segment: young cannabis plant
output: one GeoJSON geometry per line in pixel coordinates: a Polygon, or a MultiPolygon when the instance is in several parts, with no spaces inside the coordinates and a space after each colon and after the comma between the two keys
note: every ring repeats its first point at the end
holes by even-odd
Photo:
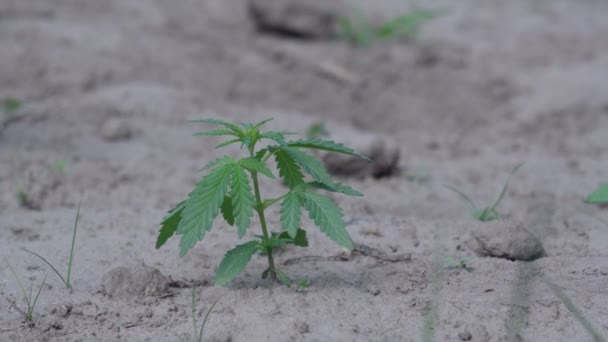
{"type": "Polygon", "coordinates": [[[247,155],[239,160],[225,155],[209,163],[203,170],[210,170],[195,187],[188,197],[169,212],[163,219],[155,248],[161,247],[173,234],[180,235],[180,256],[185,255],[212,227],[214,219],[221,213],[225,221],[232,226],[236,226],[239,239],[245,235],[255,211],[258,216],[262,234],[258,239],[241,244],[226,253],[216,272],[215,283],[221,287],[237,276],[246,266],[254,254],[260,252],[268,257],[268,267],[262,274],[263,279],[269,276],[286,284],[291,280],[282,272],[275,267],[272,250],[288,244],[304,247],[308,245],[306,233],[301,227],[301,208],[305,209],[314,223],[331,239],[347,249],[353,249],[353,244],[345,227],[342,210],[328,197],[316,191],[323,190],[354,196],[362,196],[362,194],[348,186],[334,182],[322,164],[304,150],[313,149],[346,154],[364,158],[345,146],[332,141],[311,139],[286,141],[286,132],[270,131],[261,132],[262,126],[272,119],[265,120],[256,124],[242,123],[238,124],[214,119],[202,119],[193,122],[221,125],[222,128],[194,134],[204,136],[226,136],[231,139],[221,144],[217,148],[237,143],[246,149],[247,155]],[[262,198],[258,179],[260,175],[273,179],[274,175],[266,164],[272,156],[276,162],[280,177],[289,190],[280,197],[267,199],[262,198]],[[280,202],[281,232],[270,232],[266,220],[265,211],[273,205],[280,202]],[[255,148],[262,141],[272,142],[259,150],[255,148]],[[312,180],[305,179],[305,172],[312,180]]]}
{"type": "Polygon", "coordinates": [[[499,206],[505,195],[511,178],[524,164],[523,162],[518,164],[513,168],[506,181],[499,195],[493,204],[480,210],[475,204],[471,198],[463,192],[452,186],[446,185],[447,188],[453,191],[457,194],[470,205],[471,209],[471,215],[475,218],[483,222],[492,221],[496,220],[500,218],[497,208],[499,206]]]}

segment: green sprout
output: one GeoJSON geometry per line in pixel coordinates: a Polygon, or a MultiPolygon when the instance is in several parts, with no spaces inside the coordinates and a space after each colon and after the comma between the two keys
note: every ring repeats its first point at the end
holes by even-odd
{"type": "Polygon", "coordinates": [[[316,122],[312,124],[311,124],[307,130],[306,135],[307,139],[316,139],[325,138],[329,136],[329,132],[325,126],[325,122],[316,122]]]}
{"type": "Polygon", "coordinates": [[[461,197],[465,201],[470,205],[471,209],[471,215],[478,220],[483,222],[492,221],[496,220],[500,218],[497,208],[500,204],[506,194],[511,177],[525,164],[523,162],[518,164],[513,168],[508,177],[500,193],[495,201],[491,206],[479,209],[470,197],[463,192],[456,188],[448,185],[446,185],[447,188],[453,191],[461,197]]]}
{"type": "Polygon", "coordinates": [[[21,311],[25,316],[26,321],[29,322],[33,321],[33,313],[38,299],[43,287],[46,283],[47,274],[46,273],[34,297],[33,295],[33,280],[30,281],[29,291],[27,291],[13,267],[9,263],[5,258],[6,264],[15,278],[22,292],[23,298],[26,304],[26,312],[21,311]]]}
{"type": "Polygon", "coordinates": [[[10,98],[5,98],[2,102],[2,108],[5,113],[12,113],[18,111],[22,106],[22,102],[19,100],[15,98],[9,97],[10,98]]]}
{"type": "Polygon", "coordinates": [[[216,305],[222,297],[219,297],[214,301],[206,312],[205,316],[201,325],[200,328],[197,328],[197,321],[196,317],[197,309],[196,287],[192,287],[192,295],[191,300],[192,298],[191,306],[192,312],[192,319],[194,336],[193,341],[196,342],[203,342],[203,337],[204,329],[209,318],[211,313],[216,305]]]}
{"type": "Polygon", "coordinates": [[[372,25],[369,18],[365,17],[360,11],[356,11],[351,17],[341,17],[338,22],[340,34],[346,40],[350,42],[357,47],[368,47],[372,43],[380,40],[391,41],[399,39],[412,40],[417,40],[423,25],[423,24],[441,15],[445,11],[415,8],[407,12],[384,22],[377,26],[372,25]]]}
{"type": "Polygon", "coordinates": [[[66,277],[64,278],[58,270],[46,259],[42,256],[34,252],[24,248],[21,249],[39,258],[51,268],[63,282],[67,289],[72,289],[71,275],[74,257],[74,250],[76,239],[76,235],[78,224],[80,208],[80,203],[79,203],[76,214],[74,225],[71,245],[69,258],[68,260],[66,277]]]}
{"type": "Polygon", "coordinates": [[[472,257],[468,257],[456,258],[451,256],[447,256],[445,259],[445,264],[446,268],[451,269],[457,269],[470,270],[470,262],[472,261],[472,257]]]}
{"type": "Polygon", "coordinates": [[[160,248],[174,234],[181,236],[179,247],[180,255],[184,255],[199,242],[212,227],[214,219],[221,213],[224,220],[231,226],[236,226],[239,239],[243,238],[250,225],[252,216],[257,213],[262,234],[254,240],[240,244],[227,252],[216,271],[215,284],[222,287],[244,270],[254,254],[259,252],[268,258],[268,267],[262,274],[262,278],[270,277],[285,284],[291,283],[289,277],[275,266],[273,250],[289,244],[306,248],[308,244],[305,230],[301,228],[301,208],[307,211],[311,220],[331,239],[344,248],[353,249],[353,244],[345,227],[342,211],[331,198],[317,191],[321,190],[359,197],[363,194],[348,186],[335,182],[320,161],[304,151],[308,149],[341,153],[367,159],[346,146],[332,141],[311,139],[287,141],[284,131],[261,131],[262,126],[271,119],[254,124],[246,123],[235,123],[214,119],[193,120],[193,122],[220,125],[222,128],[194,134],[202,136],[228,136],[231,140],[218,144],[218,148],[238,143],[248,154],[239,160],[226,155],[209,163],[201,170],[210,170],[195,187],[186,200],[178,204],[163,219],[155,248],[160,248]],[[281,181],[288,187],[288,191],[277,198],[263,199],[260,191],[259,176],[262,175],[270,179],[276,178],[266,164],[271,157],[275,159],[281,181]],[[280,203],[280,232],[273,232],[269,230],[266,218],[266,210],[276,203],[280,203]],[[256,145],[265,139],[273,143],[256,150],[256,145]],[[305,174],[309,175],[311,179],[307,181],[305,174]]]}
{"type": "Polygon", "coordinates": [[[585,198],[585,202],[589,204],[598,204],[603,205],[608,204],[608,183],[604,184],[602,184],[598,189],[594,191],[585,198]]]}

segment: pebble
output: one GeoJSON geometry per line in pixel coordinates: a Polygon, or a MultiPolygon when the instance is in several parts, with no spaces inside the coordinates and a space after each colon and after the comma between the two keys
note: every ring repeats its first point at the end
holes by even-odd
{"type": "Polygon", "coordinates": [[[108,141],[114,142],[115,141],[127,140],[131,138],[133,133],[132,128],[127,120],[119,118],[108,118],[103,124],[100,131],[102,138],[108,141]]]}
{"type": "Polygon", "coordinates": [[[102,289],[105,294],[111,297],[129,297],[152,296],[158,296],[164,294],[168,290],[169,284],[169,280],[157,269],[142,263],[137,265],[127,267],[121,266],[106,272],[102,278],[102,289]]]}
{"type": "Polygon", "coordinates": [[[540,240],[526,229],[522,222],[511,220],[496,220],[496,221],[476,223],[470,234],[471,236],[465,244],[480,256],[486,256],[502,258],[511,260],[530,261],[546,256],[544,248],[540,240]]]}

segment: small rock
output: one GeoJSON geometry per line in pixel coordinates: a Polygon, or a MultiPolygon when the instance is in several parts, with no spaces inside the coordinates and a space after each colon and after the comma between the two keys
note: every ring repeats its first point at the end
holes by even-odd
{"type": "Polygon", "coordinates": [[[55,192],[62,183],[62,178],[60,174],[54,171],[50,165],[43,163],[36,163],[31,165],[25,170],[23,179],[24,179],[22,186],[17,193],[17,198],[21,206],[33,210],[41,210],[43,206],[45,199],[55,192]]]}
{"type": "Polygon", "coordinates": [[[310,327],[308,323],[303,321],[296,321],[294,325],[299,334],[305,334],[310,332],[310,327]]]}
{"type": "Polygon", "coordinates": [[[511,260],[532,261],[547,255],[540,240],[526,229],[522,223],[510,220],[498,220],[496,221],[477,223],[471,233],[471,237],[466,243],[475,253],[481,256],[486,256],[503,258],[511,260]]]}
{"type": "Polygon", "coordinates": [[[133,131],[130,125],[127,120],[119,118],[108,118],[103,124],[101,128],[101,135],[105,140],[110,141],[114,141],[127,140],[132,137],[133,131]]]}
{"type": "Polygon", "coordinates": [[[379,295],[381,293],[380,289],[379,289],[374,285],[369,285],[366,287],[366,291],[371,294],[375,296],[379,295]]]}
{"type": "Polygon", "coordinates": [[[458,338],[462,341],[468,341],[472,340],[472,334],[467,330],[461,331],[463,332],[458,333],[458,338]]]}
{"type": "Polygon", "coordinates": [[[55,315],[59,317],[64,318],[70,315],[73,309],[73,305],[58,305],[51,310],[51,314],[55,315]]]}
{"type": "Polygon", "coordinates": [[[256,27],[259,31],[287,37],[314,39],[325,39],[337,36],[338,32],[338,19],[340,15],[341,1],[311,0],[249,0],[249,13],[256,27]]]}
{"type": "Polygon", "coordinates": [[[117,267],[107,272],[102,278],[102,289],[105,294],[111,297],[140,296],[158,296],[165,293],[169,286],[169,280],[157,269],[143,264],[127,267],[117,267]]]}

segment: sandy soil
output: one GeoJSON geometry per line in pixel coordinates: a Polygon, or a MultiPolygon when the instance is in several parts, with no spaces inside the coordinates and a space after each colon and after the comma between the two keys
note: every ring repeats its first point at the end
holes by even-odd
{"type": "MultiPolygon", "coordinates": [[[[426,24],[417,41],[381,43],[362,50],[336,40],[300,41],[257,34],[252,27],[244,0],[105,0],[1,0],[0,11],[0,98],[14,97],[24,101],[21,110],[0,114],[0,251],[24,279],[41,281],[48,268],[38,259],[20,250],[23,246],[45,256],[63,270],[69,247],[76,206],[82,202],[72,291],[66,291],[52,272],[37,304],[34,324],[23,323],[23,315],[8,302],[24,307],[17,284],[3,262],[0,271],[0,341],[180,341],[191,335],[190,288],[170,287],[167,295],[108,297],[102,290],[102,277],[112,268],[146,263],[181,285],[198,285],[200,312],[222,296],[208,323],[206,338],[218,341],[419,341],[434,297],[438,308],[436,341],[503,341],[516,332],[523,341],[592,341],[564,304],[540,280],[542,274],[549,276],[601,332],[608,332],[608,215],[604,209],[583,205],[582,198],[608,177],[608,2],[595,0],[427,1],[424,6],[444,9],[446,14],[426,24]],[[210,149],[218,141],[190,136],[201,128],[185,122],[202,116],[251,121],[275,116],[270,127],[303,131],[313,122],[325,121],[333,139],[364,147],[362,142],[382,137],[400,149],[403,174],[389,178],[342,179],[367,194],[362,198],[335,197],[345,211],[353,241],[390,255],[412,255],[392,262],[354,253],[347,261],[321,260],[281,266],[291,277],[311,279],[310,288],[294,290],[259,279],[265,260],[256,257],[244,273],[226,289],[212,286],[213,273],[225,250],[237,244],[236,232],[221,223],[185,257],[179,259],[176,240],[155,251],[155,237],[164,213],[185,196],[200,176],[198,169],[221,153],[210,149]],[[547,256],[530,263],[476,256],[466,242],[473,232],[485,228],[468,216],[466,207],[444,184],[455,185],[485,203],[492,200],[512,167],[522,161],[527,162],[514,179],[501,209],[505,230],[516,219],[541,240],[547,256]],[[323,61],[344,67],[361,81],[354,84],[339,82],[319,71],[323,61]],[[449,269],[442,256],[469,257],[469,270],[449,269]],[[423,182],[407,181],[406,173],[424,169],[429,179],[423,182]],[[437,258],[441,272],[431,266],[437,258]],[[16,195],[25,194],[25,204],[16,195]]],[[[344,252],[311,226],[311,249],[287,249],[278,254],[279,264],[298,256],[334,256],[344,252]]],[[[358,6],[376,16],[387,16],[409,2],[385,0],[358,6]]],[[[268,183],[266,193],[280,193],[282,186],[268,183]]],[[[273,214],[270,225],[279,225],[273,214]]]]}

